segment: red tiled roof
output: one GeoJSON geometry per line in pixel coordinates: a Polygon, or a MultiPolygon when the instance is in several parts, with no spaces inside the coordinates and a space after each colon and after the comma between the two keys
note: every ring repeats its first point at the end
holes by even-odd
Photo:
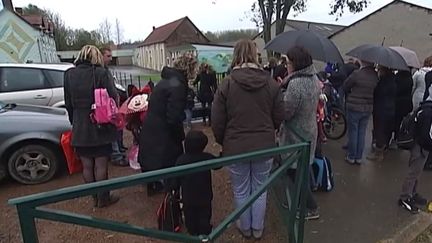
{"type": "Polygon", "coordinates": [[[40,30],[42,29],[43,30],[53,31],[53,24],[48,19],[43,17],[39,15],[20,15],[25,21],[34,27],[40,30]]]}
{"type": "Polygon", "coordinates": [[[141,45],[141,46],[155,44],[153,43],[158,43],[166,41],[169,37],[179,26],[183,21],[187,19],[187,17],[183,17],[183,18],[177,20],[164,25],[157,28],[153,30],[150,34],[144,41],[141,45]]]}

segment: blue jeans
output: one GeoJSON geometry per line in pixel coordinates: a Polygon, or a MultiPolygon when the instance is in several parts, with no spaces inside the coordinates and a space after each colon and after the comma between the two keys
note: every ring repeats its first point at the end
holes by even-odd
{"type": "MultiPolygon", "coordinates": [[[[235,164],[228,167],[230,172],[235,204],[236,208],[241,207],[251,195],[254,192],[268,179],[272,166],[273,160],[271,159],[266,161],[246,162],[235,164]]],[[[267,192],[264,192],[240,217],[240,226],[242,230],[251,230],[249,229],[262,230],[264,227],[264,223],[266,208],[267,192]]]]}
{"type": "Polygon", "coordinates": [[[191,128],[192,126],[192,110],[190,109],[186,109],[184,110],[186,117],[185,122],[187,126],[187,127],[191,128]]]}
{"type": "Polygon", "coordinates": [[[113,151],[111,155],[111,160],[114,161],[119,161],[123,159],[124,159],[124,155],[120,152],[119,144],[116,140],[116,142],[112,142],[112,151],[113,151]]]}
{"type": "Polygon", "coordinates": [[[356,161],[362,160],[365,143],[366,130],[367,128],[370,116],[370,113],[366,112],[359,112],[347,109],[346,115],[347,113],[348,131],[348,159],[353,160],[358,160],[356,161]]]}

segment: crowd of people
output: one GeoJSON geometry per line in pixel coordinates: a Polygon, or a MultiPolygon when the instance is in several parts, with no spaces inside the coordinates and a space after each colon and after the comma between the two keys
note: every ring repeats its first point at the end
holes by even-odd
{"type": "MultiPolygon", "coordinates": [[[[290,128],[298,129],[311,143],[310,164],[314,161],[317,146],[326,139],[320,139],[317,118],[323,91],[323,82],[331,82],[341,95],[348,120],[348,137],[346,161],[350,164],[362,164],[368,122],[373,114],[373,150],[367,158],[371,160],[382,161],[393,137],[397,139],[397,131],[403,118],[429,97],[431,82],[426,82],[426,74],[432,79],[432,57],[425,60],[424,66],[411,77],[411,72],[393,70],[361,60],[350,59],[348,63],[338,66],[329,65],[324,75],[317,75],[310,52],[300,46],[292,48],[278,61],[272,58],[266,68],[261,65],[256,46],[251,40],[241,40],[236,44],[229,75],[218,85],[215,72],[205,63],[198,68],[198,62],[194,56],[186,54],[177,58],[171,67],[163,67],[159,83],[149,92],[148,108],[140,121],[135,140],[139,147],[138,159],[142,172],[150,171],[212,159],[216,156],[205,152],[208,139],[204,133],[193,130],[191,121],[196,95],[203,109],[211,108],[211,113],[205,113],[203,119],[212,129],[216,141],[223,148],[219,156],[230,156],[300,142],[290,128]],[[191,131],[185,135],[184,120],[191,131]],[[199,85],[197,95],[190,85],[199,85]]],[[[108,179],[108,162],[117,158],[122,151],[122,134],[111,124],[106,125],[96,124],[91,118],[94,97],[93,92],[96,87],[104,87],[110,96],[119,103],[119,96],[114,86],[113,78],[106,66],[111,54],[108,49],[100,51],[95,46],[84,46],[75,62],[76,67],[65,73],[65,98],[66,106],[73,129],[72,144],[84,166],[83,177],[86,183],[108,179]]],[[[178,184],[165,181],[155,181],[147,184],[148,196],[176,187],[181,187],[186,229],[193,235],[205,235],[211,233],[212,199],[211,171],[207,171],[178,178],[178,184]]],[[[274,165],[273,157],[246,161],[228,166],[235,206],[239,207],[267,180],[274,165]]],[[[411,151],[409,171],[404,183],[399,203],[408,210],[415,211],[423,199],[415,190],[418,179],[427,157],[427,152],[417,145],[411,151]]],[[[244,237],[260,239],[263,235],[267,196],[265,191],[240,217],[235,226],[244,237]]],[[[108,192],[103,192],[94,196],[95,206],[104,207],[116,202],[119,198],[108,192]]],[[[319,219],[318,206],[309,188],[307,194],[307,219],[319,219]]],[[[297,164],[288,171],[288,180],[295,181],[297,164]]]]}

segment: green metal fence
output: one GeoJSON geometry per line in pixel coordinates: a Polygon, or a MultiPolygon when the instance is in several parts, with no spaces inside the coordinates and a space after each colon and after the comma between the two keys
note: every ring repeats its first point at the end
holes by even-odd
{"type": "Polygon", "coordinates": [[[287,180],[286,172],[294,162],[298,163],[294,190],[284,189],[284,195],[289,204],[298,206],[293,206],[288,210],[282,210],[281,215],[287,222],[290,243],[303,242],[305,206],[305,191],[308,185],[310,143],[303,142],[298,144],[265,150],[229,157],[220,158],[188,165],[175,167],[98,182],[70,187],[22,197],[9,200],[8,204],[16,206],[20,224],[23,243],[38,243],[38,235],[34,219],[42,219],[84,226],[117,232],[143,236],[159,239],[180,242],[214,242],[259,196],[278,180],[287,180]],[[46,208],[41,206],[49,204],[94,194],[101,191],[119,189],[157,180],[170,178],[207,170],[246,161],[269,158],[281,154],[289,154],[288,158],[284,159],[280,165],[274,169],[267,181],[256,191],[249,198],[244,205],[236,209],[214,228],[210,235],[202,236],[192,236],[184,234],[160,231],[156,229],[147,228],[95,217],[46,208]]]}

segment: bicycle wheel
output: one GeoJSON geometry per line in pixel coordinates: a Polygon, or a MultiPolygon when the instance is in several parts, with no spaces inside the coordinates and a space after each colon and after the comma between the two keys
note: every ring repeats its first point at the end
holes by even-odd
{"type": "Polygon", "coordinates": [[[337,140],[341,138],[346,134],[347,128],[347,123],[346,118],[342,110],[336,107],[332,107],[330,112],[331,113],[326,115],[326,118],[324,122],[324,133],[326,137],[333,140],[337,140]]]}

